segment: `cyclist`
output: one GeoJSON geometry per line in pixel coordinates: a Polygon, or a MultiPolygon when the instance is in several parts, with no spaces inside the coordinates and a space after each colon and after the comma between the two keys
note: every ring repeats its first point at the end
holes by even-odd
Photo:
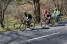
{"type": "Polygon", "coordinates": [[[43,24],[45,25],[41,25],[43,26],[47,27],[45,26],[50,23],[50,19],[49,10],[47,9],[46,8],[43,12],[41,19],[42,17],[42,24],[43,24]]]}
{"type": "Polygon", "coordinates": [[[32,21],[32,15],[29,13],[25,13],[27,25],[27,27],[30,27],[30,25],[32,21]]]}
{"type": "Polygon", "coordinates": [[[52,16],[55,20],[57,22],[61,21],[60,20],[60,15],[61,13],[59,9],[57,8],[55,8],[53,13],[52,16]]]}

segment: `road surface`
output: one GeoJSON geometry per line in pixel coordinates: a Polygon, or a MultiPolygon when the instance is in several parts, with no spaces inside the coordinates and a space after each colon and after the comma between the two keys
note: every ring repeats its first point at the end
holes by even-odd
{"type": "Polygon", "coordinates": [[[22,44],[67,44],[67,31],[65,31],[60,33],[55,33],[51,35],[47,36],[43,36],[36,38],[30,39],[26,42],[22,44]]]}
{"type": "Polygon", "coordinates": [[[67,26],[59,26],[57,27],[50,27],[50,29],[42,29],[30,31],[23,31],[25,32],[19,31],[12,31],[10,32],[11,31],[7,32],[0,32],[0,44],[62,44],[60,43],[65,44],[67,44],[66,41],[67,43],[67,26]]]}

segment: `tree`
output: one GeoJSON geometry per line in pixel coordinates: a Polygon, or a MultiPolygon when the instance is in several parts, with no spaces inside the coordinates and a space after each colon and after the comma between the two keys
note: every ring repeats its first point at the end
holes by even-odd
{"type": "Polygon", "coordinates": [[[34,6],[34,11],[35,17],[37,22],[40,22],[40,5],[39,1],[41,0],[33,0],[34,6]]]}
{"type": "Polygon", "coordinates": [[[4,25],[4,18],[5,12],[7,8],[11,1],[14,1],[12,0],[0,0],[0,23],[2,28],[6,27],[4,25]]]}

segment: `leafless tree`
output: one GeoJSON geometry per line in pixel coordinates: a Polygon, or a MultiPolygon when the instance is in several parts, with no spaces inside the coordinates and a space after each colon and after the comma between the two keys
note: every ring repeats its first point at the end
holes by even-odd
{"type": "Polygon", "coordinates": [[[4,25],[4,18],[5,12],[7,8],[11,1],[12,2],[14,0],[0,0],[0,23],[2,28],[6,27],[4,25]]]}
{"type": "Polygon", "coordinates": [[[36,17],[36,21],[39,22],[40,22],[40,5],[39,1],[41,0],[33,0],[34,8],[34,13],[36,17]]]}

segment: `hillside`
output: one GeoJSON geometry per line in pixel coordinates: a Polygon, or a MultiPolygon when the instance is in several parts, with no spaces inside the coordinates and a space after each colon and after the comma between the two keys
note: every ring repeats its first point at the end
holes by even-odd
{"type": "MultiPolygon", "coordinates": [[[[21,11],[30,11],[33,14],[34,6],[33,6],[33,1],[32,0],[21,0],[17,2],[17,9],[21,10],[21,11]]],[[[41,13],[45,8],[53,10],[53,8],[55,8],[55,4],[54,4],[53,0],[49,0],[47,1],[47,0],[40,0],[40,8],[41,8],[41,13]]],[[[63,6],[63,8],[65,8],[65,10],[64,11],[67,11],[66,7],[67,5],[66,5],[66,0],[63,1],[63,2],[61,0],[58,0],[59,1],[55,0],[55,2],[57,6],[59,4],[59,8],[61,8],[61,6],[63,6]],[[63,5],[62,4],[63,3],[63,5]],[[62,2],[62,3],[61,2],[62,2]]]]}

